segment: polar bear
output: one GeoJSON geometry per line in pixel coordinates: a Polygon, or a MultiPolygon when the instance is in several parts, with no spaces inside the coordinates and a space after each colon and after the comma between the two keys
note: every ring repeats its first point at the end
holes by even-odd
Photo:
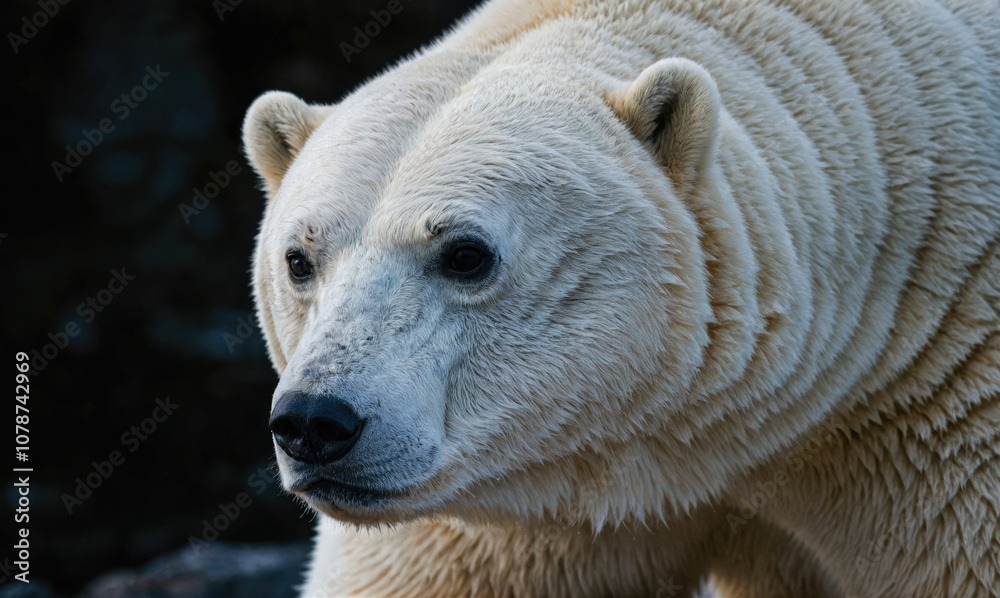
{"type": "Polygon", "coordinates": [[[288,93],[266,92],[250,106],[244,127],[245,147],[268,196],[253,265],[255,299],[273,363],[280,374],[269,417],[283,486],[321,515],[305,596],[691,596],[705,586],[720,596],[983,596],[1000,594],[1000,7],[995,0],[492,0],[475,11],[446,36],[332,105],[311,105],[288,93]]]}

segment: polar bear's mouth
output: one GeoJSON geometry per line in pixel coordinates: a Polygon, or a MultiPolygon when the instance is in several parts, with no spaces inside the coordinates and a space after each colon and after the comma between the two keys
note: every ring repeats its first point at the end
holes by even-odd
{"type": "Polygon", "coordinates": [[[304,485],[301,490],[296,488],[295,492],[303,495],[310,500],[332,506],[339,504],[345,504],[353,507],[372,508],[399,496],[398,492],[352,485],[324,478],[320,478],[304,485]]]}

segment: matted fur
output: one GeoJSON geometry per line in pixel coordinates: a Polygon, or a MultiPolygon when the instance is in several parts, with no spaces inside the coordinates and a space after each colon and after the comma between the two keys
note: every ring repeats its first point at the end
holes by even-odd
{"type": "MultiPolygon", "coordinates": [[[[258,240],[253,279],[259,314],[281,382],[276,390],[350,388],[356,408],[378,423],[358,449],[357,479],[399,494],[371,508],[298,494],[323,514],[305,596],[689,596],[705,578],[725,596],[989,596],[1000,592],[1000,6],[996,1],[744,0],[493,0],[441,40],[330,107],[312,107],[282,93],[264,95],[247,115],[245,143],[270,197],[258,240]],[[474,292],[451,286],[428,270],[441,238],[465,226],[486,235],[503,260],[498,281],[474,292]],[[284,256],[295,245],[316,261],[316,280],[293,289],[284,256]]],[[[282,479],[291,488],[296,475],[279,451],[282,479]]]]}

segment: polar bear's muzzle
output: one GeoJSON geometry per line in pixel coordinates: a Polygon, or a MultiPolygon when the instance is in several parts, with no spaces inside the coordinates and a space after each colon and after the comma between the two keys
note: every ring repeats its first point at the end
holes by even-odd
{"type": "Polygon", "coordinates": [[[440,470],[443,424],[432,416],[413,388],[440,390],[429,384],[416,383],[408,392],[397,384],[387,385],[386,380],[398,380],[398,375],[381,367],[385,375],[360,376],[363,380],[320,374],[318,367],[307,366],[300,369],[294,362],[284,374],[276,392],[269,422],[283,486],[320,511],[339,517],[358,517],[381,520],[385,510],[401,506],[440,470]]]}
{"type": "Polygon", "coordinates": [[[464,355],[459,349],[457,317],[446,318],[440,289],[429,283],[409,253],[388,254],[375,248],[341,256],[339,265],[324,282],[316,281],[310,316],[302,324],[301,336],[295,342],[272,399],[270,424],[283,486],[319,510],[340,517],[362,517],[381,521],[390,515],[387,510],[413,507],[415,501],[435,494],[429,487],[445,467],[446,421],[449,374],[464,355]]]}
{"type": "Polygon", "coordinates": [[[359,416],[349,403],[334,395],[316,395],[296,391],[286,393],[279,399],[271,415],[269,424],[277,449],[289,460],[284,463],[289,472],[289,490],[303,495],[313,502],[325,505],[346,504],[357,507],[371,508],[397,494],[366,484],[350,483],[342,480],[353,480],[352,467],[338,468],[336,464],[345,462],[363,434],[368,420],[359,416]]]}

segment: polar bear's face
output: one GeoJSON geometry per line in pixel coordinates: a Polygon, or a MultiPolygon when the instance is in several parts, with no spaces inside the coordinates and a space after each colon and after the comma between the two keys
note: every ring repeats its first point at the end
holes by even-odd
{"type": "Polygon", "coordinates": [[[499,68],[480,72],[472,83],[410,65],[366,86],[335,107],[308,106],[289,94],[267,93],[252,106],[245,128],[247,149],[270,194],[255,257],[255,292],[272,359],[282,376],[273,397],[271,422],[283,485],[316,509],[343,520],[366,523],[397,521],[428,513],[495,513],[500,503],[517,515],[574,507],[575,470],[552,465],[583,458],[597,475],[617,464],[606,456],[661,427],[658,415],[692,376],[703,341],[704,309],[696,300],[704,285],[688,265],[692,228],[679,208],[672,222],[666,216],[678,201],[674,185],[634,133],[645,88],[603,93],[581,90],[568,75],[532,74],[499,68]]]}

